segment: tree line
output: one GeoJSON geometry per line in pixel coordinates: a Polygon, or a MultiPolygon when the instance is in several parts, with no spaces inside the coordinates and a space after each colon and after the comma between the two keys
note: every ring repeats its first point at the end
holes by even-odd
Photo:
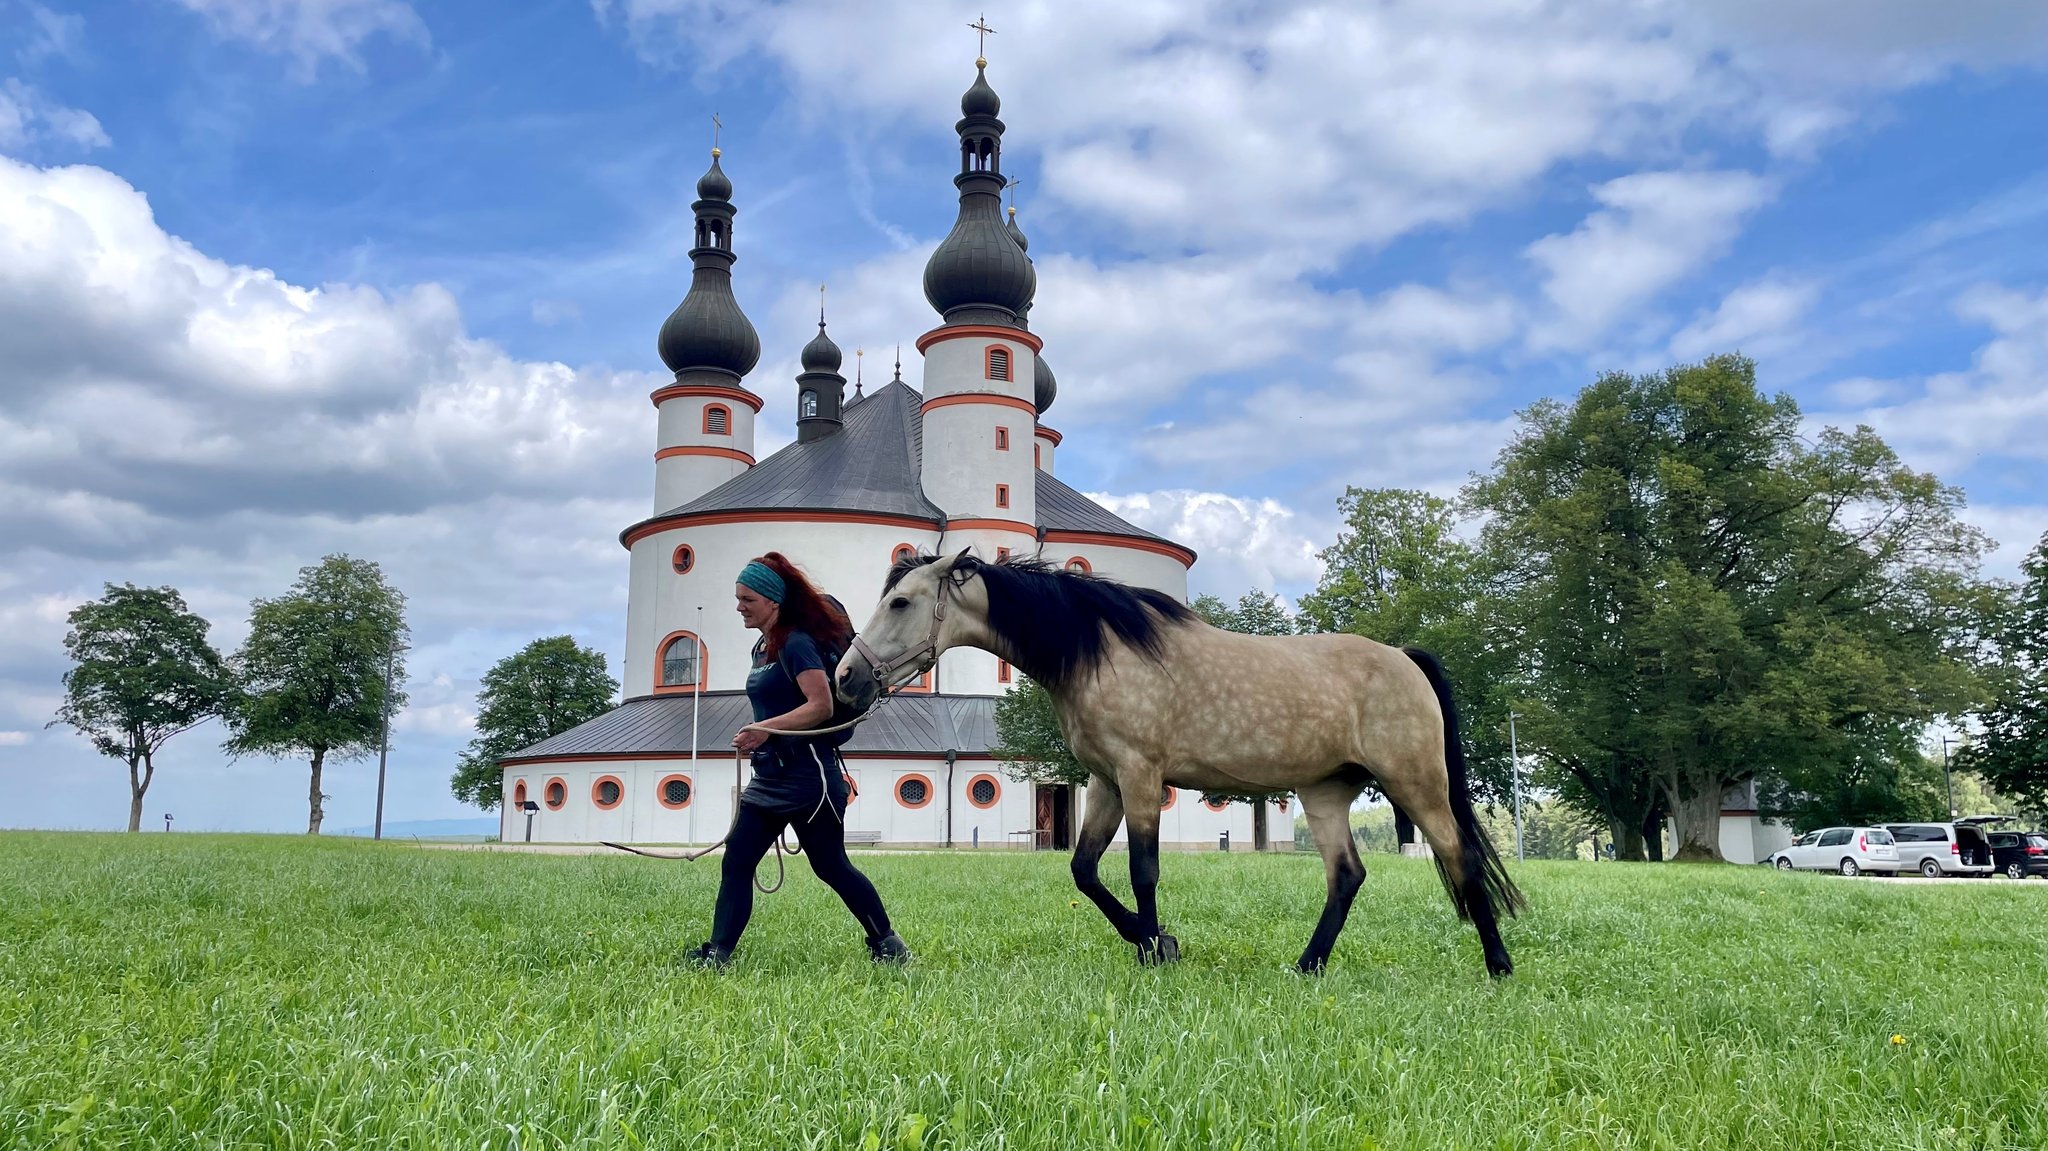
{"type": "MultiPolygon", "coordinates": [[[[1510,799],[1509,713],[1529,782],[1610,842],[1618,859],[1658,858],[1667,818],[1681,859],[1719,859],[1719,815],[1730,788],[1754,788],[1759,814],[1801,826],[1947,817],[1949,783],[1922,745],[1931,724],[1974,730],[1950,767],[1980,777],[2021,809],[2048,811],[2048,536],[2029,555],[2020,584],[1984,578],[1979,566],[1992,541],[1961,518],[1962,491],[1905,465],[1872,429],[1809,428],[1790,396],[1763,394],[1750,359],[1727,355],[1650,374],[1606,373],[1570,401],[1544,399],[1523,410],[1492,466],[1450,499],[1415,490],[1348,488],[1338,502],[1344,526],[1322,556],[1326,572],[1291,618],[1270,595],[1252,591],[1233,608],[1206,597],[1195,606],[1214,624],[1259,634],[1341,631],[1434,651],[1450,672],[1479,799],[1500,806],[1510,799]]],[[[998,704],[999,753],[1026,777],[1080,780],[1043,692],[1029,686],[998,704]]]]}

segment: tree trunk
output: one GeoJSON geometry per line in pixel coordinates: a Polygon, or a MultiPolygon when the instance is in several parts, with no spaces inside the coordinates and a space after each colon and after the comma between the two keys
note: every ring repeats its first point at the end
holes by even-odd
{"type": "Polygon", "coordinates": [[[148,782],[138,774],[138,757],[131,757],[128,763],[131,786],[131,805],[128,832],[139,833],[142,816],[144,798],[148,782]]]}
{"type": "Polygon", "coordinates": [[[1645,859],[1643,835],[1634,820],[1629,818],[1609,818],[1610,839],[1614,847],[1614,859],[1619,862],[1640,862],[1645,859]]]}
{"type": "Polygon", "coordinates": [[[1642,835],[1650,862],[1664,862],[1664,837],[1663,812],[1654,806],[1643,815],[1642,835]]]}
{"type": "Polygon", "coordinates": [[[324,759],[324,749],[315,749],[311,758],[311,777],[309,797],[309,824],[307,834],[316,836],[320,833],[324,812],[322,805],[321,778],[324,759]]]}
{"type": "Polygon", "coordinates": [[[1719,845],[1722,789],[1712,781],[1692,785],[1690,794],[1673,796],[1672,813],[1678,842],[1674,860],[1682,862],[1724,862],[1719,845]]]}

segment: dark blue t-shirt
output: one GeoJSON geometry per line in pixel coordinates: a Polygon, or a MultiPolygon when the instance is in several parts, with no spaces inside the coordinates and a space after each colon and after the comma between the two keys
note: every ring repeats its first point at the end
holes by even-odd
{"type": "MultiPolygon", "coordinates": [[[[804,815],[817,809],[822,795],[830,800],[834,812],[843,812],[849,791],[833,746],[816,740],[773,735],[751,758],[753,777],[745,790],[744,801],[764,807],[804,815]]],[[[806,698],[795,677],[810,669],[832,674],[813,639],[807,633],[793,632],[784,641],[779,659],[766,656],[764,640],[755,646],[746,688],[756,723],[783,715],[806,703],[806,698]]]]}

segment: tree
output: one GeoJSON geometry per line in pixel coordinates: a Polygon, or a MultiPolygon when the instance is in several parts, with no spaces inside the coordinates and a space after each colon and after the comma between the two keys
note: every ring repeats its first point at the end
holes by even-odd
{"type": "Polygon", "coordinates": [[[233,687],[225,662],[207,640],[208,622],[191,611],[174,587],[142,588],[126,583],[105,585],[102,598],[81,605],[70,613],[65,648],[75,665],[63,676],[65,696],[54,721],[68,724],[90,739],[97,751],[127,763],[131,796],[128,831],[139,832],[144,800],[155,771],[153,757],[170,738],[222,713],[233,687]]]}
{"type": "Polygon", "coordinates": [[[2023,583],[2011,593],[1997,637],[2000,661],[1993,674],[1992,700],[1977,716],[1984,731],[1955,757],[1955,767],[1981,774],[1993,789],[2026,810],[2048,811],[2048,535],[2044,535],[2022,562],[2023,583]]]}
{"type": "Polygon", "coordinates": [[[379,564],[331,554],[318,565],[302,568],[290,591],[275,599],[253,601],[249,637],[234,658],[242,692],[227,716],[232,734],[227,748],[234,754],[306,754],[310,765],[308,834],[318,835],[324,815],[321,779],[326,760],[359,758],[378,748],[387,707],[394,712],[405,703],[403,654],[408,631],[404,618],[404,596],[386,584],[379,564]]]}
{"type": "Polygon", "coordinates": [[[1448,673],[1462,728],[1475,798],[1480,802],[1504,801],[1512,796],[1506,712],[1516,697],[1515,642],[1502,628],[1506,617],[1494,586],[1498,565],[1458,533],[1458,510],[1449,500],[1414,490],[1348,488],[1337,503],[1345,521],[1336,542],[1321,553],[1326,570],[1315,591],[1303,598],[1299,619],[1303,631],[1348,632],[1396,646],[1424,648],[1436,654],[1448,673]]]}
{"type": "Polygon", "coordinates": [[[1728,355],[1646,376],[1605,375],[1568,406],[1547,400],[1532,407],[1492,473],[1467,488],[1472,506],[1489,514],[1487,549],[1508,563],[1519,634],[1530,655],[1536,701],[1529,730],[1546,761],[1563,768],[1566,795],[1601,811],[1626,856],[1629,829],[1648,801],[1664,804],[1676,823],[1680,858],[1718,859],[1719,811],[1726,788],[1754,775],[1787,797],[1811,791],[1847,766],[1903,759],[1925,722],[1968,705],[1975,692],[1974,651],[1986,597],[1974,574],[1985,539],[1957,518],[1961,491],[1906,468],[1873,431],[1829,429],[1806,441],[1793,400],[1759,394],[1751,361],[1728,355]]]}
{"type": "Polygon", "coordinates": [[[497,662],[482,679],[475,735],[450,780],[455,797],[488,811],[497,808],[502,792],[501,758],[598,717],[608,711],[620,684],[608,674],[604,653],[580,646],[568,635],[536,639],[517,652],[497,662]]]}

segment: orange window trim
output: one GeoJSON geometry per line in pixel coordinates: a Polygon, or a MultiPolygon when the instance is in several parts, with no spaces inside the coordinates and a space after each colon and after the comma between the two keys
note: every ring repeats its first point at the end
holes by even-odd
{"type": "Polygon", "coordinates": [[[680,810],[688,807],[695,797],[696,787],[694,782],[688,775],[680,773],[672,773],[665,776],[656,784],[655,795],[658,803],[664,808],[671,810],[680,810]],[[666,799],[667,784],[678,780],[684,782],[689,788],[688,796],[680,803],[671,803],[666,799]]]}
{"type": "Polygon", "coordinates": [[[1005,345],[991,345],[984,349],[985,369],[985,379],[1011,382],[1014,378],[1014,363],[1011,350],[1005,345]]]}
{"type": "Polygon", "coordinates": [[[936,409],[963,404],[982,404],[1008,407],[1035,414],[1036,409],[1032,402],[1016,397],[990,392],[961,392],[932,398],[921,404],[920,414],[926,414],[936,409]]]}
{"type": "Polygon", "coordinates": [[[928,669],[916,681],[897,690],[908,693],[929,693],[933,691],[934,685],[934,670],[928,669]]]}
{"type": "Polygon", "coordinates": [[[615,775],[606,774],[593,781],[591,789],[591,800],[598,809],[607,811],[615,809],[625,800],[625,783],[615,775]],[[619,790],[619,797],[609,804],[602,801],[600,797],[600,790],[607,781],[616,784],[619,790]]]}
{"type": "Polygon", "coordinates": [[[1042,468],[1042,446],[1034,443],[1034,467],[1042,468]]]}
{"type": "Polygon", "coordinates": [[[1036,532],[1034,526],[1020,521],[1005,519],[983,518],[967,518],[965,519],[952,519],[947,522],[946,529],[954,532],[972,530],[1009,531],[1035,536],[1036,532]]]}
{"type": "Polygon", "coordinates": [[[756,463],[755,457],[745,452],[725,447],[697,445],[681,445],[661,448],[656,451],[654,458],[658,461],[680,457],[707,457],[731,459],[751,466],[756,463]]]}
{"type": "Polygon", "coordinates": [[[1001,683],[1012,683],[1012,672],[1011,665],[1006,661],[998,660],[997,681],[1001,683]]]}
{"type": "Polygon", "coordinates": [[[906,558],[914,558],[917,553],[916,548],[908,543],[900,543],[891,550],[891,564],[906,558]]]}
{"type": "Polygon", "coordinates": [[[1077,570],[1083,574],[1092,573],[1092,566],[1086,558],[1078,555],[1069,558],[1064,566],[1068,570],[1077,570]]]}
{"type": "MultiPolygon", "coordinates": [[[[509,768],[529,769],[571,763],[593,763],[659,761],[692,761],[693,755],[687,750],[669,752],[651,751],[624,753],[571,753],[500,760],[509,768]]],[[[946,756],[936,753],[874,752],[842,752],[840,757],[849,760],[875,759],[880,760],[916,760],[943,763],[946,756]]],[[[997,757],[991,754],[962,752],[954,756],[956,761],[998,762],[997,757]]]]}
{"type": "Polygon", "coordinates": [[[922,809],[931,803],[935,795],[935,788],[930,777],[920,773],[907,773],[897,779],[892,788],[892,793],[899,805],[912,810],[922,809]],[[925,797],[922,802],[912,803],[905,800],[902,795],[903,784],[914,780],[921,781],[925,788],[925,797]]]}
{"type": "Polygon", "coordinates": [[[1205,798],[1203,804],[1214,812],[1222,812],[1228,805],[1229,801],[1215,798],[1205,798]]]}
{"type": "Polygon", "coordinates": [[[998,508],[1006,509],[1010,507],[1010,487],[1006,484],[997,484],[995,500],[998,508]]]}
{"type": "Polygon", "coordinates": [[[513,796],[514,805],[523,805],[527,800],[528,791],[526,781],[520,780],[515,785],[513,796]]]}
{"type": "Polygon", "coordinates": [[[656,644],[653,674],[653,693],[659,695],[687,694],[703,690],[703,686],[708,678],[708,648],[695,633],[685,630],[670,632],[656,644]],[[697,682],[693,684],[666,685],[662,682],[663,658],[669,645],[678,638],[689,638],[698,641],[699,647],[698,653],[697,682]]]}
{"type": "Polygon", "coordinates": [[[1010,450],[1010,443],[1009,428],[999,425],[995,430],[995,450],[1006,452],[1010,450]]]}
{"type": "Polygon", "coordinates": [[[710,398],[730,400],[747,406],[757,413],[762,410],[765,401],[745,389],[712,385],[670,385],[653,391],[650,398],[656,408],[669,399],[686,398],[710,398]]]}
{"type": "Polygon", "coordinates": [[[1159,809],[1163,812],[1172,808],[1177,800],[1178,790],[1169,785],[1164,788],[1164,794],[1159,809]]]}
{"type": "Polygon", "coordinates": [[[680,544],[673,550],[671,558],[671,569],[676,574],[686,574],[694,569],[694,550],[689,544],[680,544]]]}
{"type": "Polygon", "coordinates": [[[968,782],[966,793],[969,803],[979,809],[987,810],[998,805],[1001,799],[1002,791],[1001,782],[993,775],[986,773],[974,775],[968,782]],[[983,803],[974,799],[974,788],[981,781],[988,781],[994,789],[994,796],[989,802],[983,803]]]}
{"type": "Polygon", "coordinates": [[[998,546],[996,550],[997,554],[997,560],[1000,561],[1008,558],[1011,554],[1011,549],[1003,546],[998,546]]]}
{"type": "Polygon", "coordinates": [[[731,408],[724,404],[709,404],[703,409],[702,426],[702,434],[730,436],[734,433],[731,408]],[[721,432],[715,430],[712,425],[712,416],[714,412],[723,414],[725,418],[725,431],[721,432]]]}
{"type": "Polygon", "coordinates": [[[1032,333],[1022,329],[991,325],[967,325],[943,326],[924,333],[914,342],[918,351],[923,354],[933,345],[951,340],[967,338],[1000,339],[1020,344],[1031,349],[1034,354],[1042,350],[1042,340],[1032,333]]]}
{"type": "Polygon", "coordinates": [[[558,775],[549,778],[543,789],[543,801],[548,810],[560,810],[565,806],[567,795],[566,780],[558,775]]]}

